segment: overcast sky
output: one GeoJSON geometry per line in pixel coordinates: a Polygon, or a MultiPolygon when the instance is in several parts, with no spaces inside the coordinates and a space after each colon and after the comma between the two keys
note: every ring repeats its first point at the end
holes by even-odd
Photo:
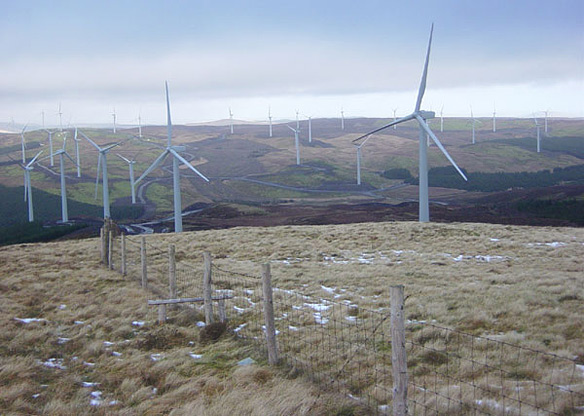
{"type": "Polygon", "coordinates": [[[422,108],[449,116],[468,116],[471,104],[476,116],[491,116],[495,106],[498,115],[524,117],[546,109],[556,116],[584,117],[584,1],[580,0],[400,0],[271,1],[133,0],[0,0],[0,48],[2,59],[0,70],[0,122],[40,123],[44,111],[46,125],[58,124],[58,107],[61,102],[64,124],[111,123],[114,107],[120,124],[137,123],[138,113],[145,124],[165,123],[164,80],[169,81],[173,119],[177,124],[227,118],[230,106],[237,120],[266,120],[269,105],[274,119],[295,118],[295,111],[316,117],[339,117],[342,107],[346,117],[386,117],[410,113],[415,105],[431,23],[435,25],[427,89],[422,108]]]}

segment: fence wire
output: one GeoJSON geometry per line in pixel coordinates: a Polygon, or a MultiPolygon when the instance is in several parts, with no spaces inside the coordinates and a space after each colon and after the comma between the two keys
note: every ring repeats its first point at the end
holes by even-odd
{"type": "Polygon", "coordinates": [[[410,324],[407,329],[407,345],[409,385],[408,396],[411,415],[571,415],[583,410],[584,402],[584,382],[582,372],[573,360],[501,341],[473,335],[423,322],[410,324]]]}
{"type": "MultiPolygon", "coordinates": [[[[584,409],[584,367],[567,358],[497,340],[469,334],[421,321],[414,321],[406,325],[409,415],[580,415],[584,409]]],[[[369,407],[371,414],[384,415],[392,412],[391,349],[389,307],[376,310],[366,309],[355,303],[307,296],[297,291],[272,287],[278,354],[283,361],[327,389],[334,390],[369,407]]],[[[226,298],[212,303],[216,321],[224,311],[230,330],[242,340],[253,343],[260,354],[267,355],[261,277],[223,269],[212,263],[212,298],[226,298]]],[[[169,250],[146,241],[148,290],[162,298],[169,298],[169,250]]],[[[177,298],[203,297],[203,262],[181,259],[177,255],[175,266],[177,298]]],[[[141,238],[126,237],[126,278],[142,282],[141,238]]],[[[113,269],[121,271],[121,243],[115,238],[113,246],[113,269]]]]}

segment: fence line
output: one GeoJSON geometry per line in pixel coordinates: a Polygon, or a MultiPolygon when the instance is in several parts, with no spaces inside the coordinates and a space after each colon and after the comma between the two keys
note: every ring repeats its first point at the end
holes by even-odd
{"type": "MultiPolygon", "coordinates": [[[[261,283],[266,281],[266,265],[262,274],[252,275],[222,268],[210,262],[193,262],[178,258],[172,249],[158,247],[142,237],[113,238],[110,243],[105,232],[101,244],[102,258],[109,267],[121,272],[124,267],[128,279],[142,282],[141,239],[145,241],[147,262],[148,290],[163,298],[171,298],[173,276],[176,283],[175,298],[207,297],[209,310],[208,323],[215,318],[227,322],[231,331],[243,341],[253,343],[263,356],[270,356],[269,363],[283,362],[305,374],[325,388],[338,392],[368,406],[372,414],[416,415],[576,415],[584,409],[584,368],[570,359],[491,338],[481,337],[422,321],[407,322],[401,342],[393,335],[388,308],[368,309],[351,302],[308,296],[298,291],[272,287],[273,327],[265,314],[265,302],[270,300],[261,283]],[[402,343],[407,360],[397,368],[396,347],[402,343]],[[276,340],[276,360],[265,344],[271,333],[276,340]],[[398,389],[407,402],[398,406],[398,389]],[[205,293],[204,278],[208,273],[209,292],[205,293]]],[[[395,317],[399,310],[392,299],[392,312],[395,317]]],[[[402,317],[407,313],[401,306],[402,317]]]]}

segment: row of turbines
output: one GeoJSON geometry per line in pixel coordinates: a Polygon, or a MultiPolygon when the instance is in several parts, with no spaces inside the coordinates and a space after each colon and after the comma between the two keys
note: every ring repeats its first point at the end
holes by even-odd
{"type": "MultiPolygon", "coordinates": [[[[361,184],[361,149],[374,134],[390,127],[396,129],[397,125],[415,119],[419,126],[419,222],[429,222],[428,177],[427,149],[430,138],[464,180],[468,179],[430,128],[430,121],[436,117],[436,112],[421,110],[426,84],[433,32],[432,24],[422,76],[413,113],[397,118],[397,108],[393,110],[394,121],[354,139],[353,143],[357,150],[357,183],[361,184]]],[[[87,140],[98,152],[98,163],[96,183],[96,192],[100,177],[100,169],[103,186],[103,218],[110,218],[110,210],[107,163],[108,153],[123,142],[100,146],[75,127],[74,137],[76,158],[71,157],[66,150],[66,132],[62,132],[62,113],[59,105],[59,113],[61,132],[64,136],[62,148],[53,152],[52,131],[47,130],[49,138],[49,156],[39,159],[42,151],[29,161],[26,161],[24,136],[25,127],[22,132],[22,165],[25,177],[25,198],[28,202],[29,222],[34,220],[30,174],[34,164],[50,158],[51,166],[54,166],[54,157],[59,156],[61,182],[62,222],[68,222],[66,190],[64,169],[65,157],[77,166],[77,174],[80,178],[78,134],[87,140]]],[[[182,232],[180,177],[180,163],[195,173],[205,181],[209,182],[208,178],[199,171],[181,155],[186,147],[172,145],[172,124],[168,83],[165,83],[167,118],[167,142],[165,147],[160,145],[162,152],[137,180],[134,180],[133,166],[135,162],[118,154],[129,165],[132,194],[132,203],[135,203],[135,186],[161,165],[166,158],[170,156],[173,162],[173,199],[175,232],[182,232]]],[[[300,126],[299,111],[296,111],[296,128],[286,125],[294,133],[296,153],[296,164],[300,166],[300,126]]],[[[541,126],[534,116],[537,133],[537,152],[540,150],[540,132],[541,126]]],[[[472,140],[475,144],[475,125],[478,120],[473,117],[471,108],[472,140]]],[[[308,139],[312,143],[312,116],[308,116],[308,139]]],[[[272,137],[273,133],[271,107],[268,111],[269,127],[269,136],[272,137]]],[[[234,134],[233,113],[229,107],[230,133],[234,134]]],[[[444,130],[443,107],[440,113],[440,131],[444,130]]],[[[341,130],[345,128],[344,110],[341,108],[341,130]]],[[[546,110],[543,128],[547,134],[548,124],[546,110]]],[[[496,132],[496,111],[493,111],[493,131],[496,132]]],[[[113,128],[116,132],[116,112],[112,113],[114,124],[113,128]]],[[[138,133],[141,138],[141,119],[138,133]]]]}

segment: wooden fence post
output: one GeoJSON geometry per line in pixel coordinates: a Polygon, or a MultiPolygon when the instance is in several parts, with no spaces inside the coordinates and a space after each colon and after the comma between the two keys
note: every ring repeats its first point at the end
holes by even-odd
{"type": "Polygon", "coordinates": [[[213,313],[212,296],[212,292],[211,259],[211,255],[208,251],[203,253],[204,263],[203,288],[205,319],[206,324],[210,324],[213,323],[213,313]]]}
{"type": "Polygon", "coordinates": [[[141,255],[142,277],[142,288],[146,289],[148,284],[147,275],[147,267],[146,248],[146,244],[145,237],[141,237],[141,255]]]}
{"type": "Polygon", "coordinates": [[[175,245],[171,244],[169,247],[169,295],[171,299],[177,299],[176,274],[175,250],[175,245]]]}
{"type": "Polygon", "coordinates": [[[127,275],[126,252],[126,236],[123,232],[121,235],[121,273],[124,277],[125,276],[127,275]]]}
{"type": "Polygon", "coordinates": [[[266,338],[268,353],[268,362],[271,366],[277,364],[278,360],[278,356],[276,338],[276,334],[274,318],[273,299],[273,295],[271,283],[271,277],[270,264],[266,263],[262,265],[262,277],[263,299],[264,313],[266,332],[266,338]]]}
{"type": "Polygon", "coordinates": [[[391,327],[392,361],[393,391],[393,416],[404,416],[408,414],[407,395],[408,380],[406,354],[405,341],[404,295],[404,285],[390,286],[391,327]]]}
{"type": "Polygon", "coordinates": [[[164,324],[166,320],[166,304],[161,304],[159,305],[158,306],[158,323],[160,324],[164,324]]]}
{"type": "Polygon", "coordinates": [[[113,233],[111,229],[110,228],[108,235],[108,268],[113,271],[113,243],[114,245],[113,237],[113,233]]]}
{"type": "Polygon", "coordinates": [[[223,323],[227,322],[226,310],[225,299],[219,299],[218,302],[218,309],[219,321],[223,323]]]}

